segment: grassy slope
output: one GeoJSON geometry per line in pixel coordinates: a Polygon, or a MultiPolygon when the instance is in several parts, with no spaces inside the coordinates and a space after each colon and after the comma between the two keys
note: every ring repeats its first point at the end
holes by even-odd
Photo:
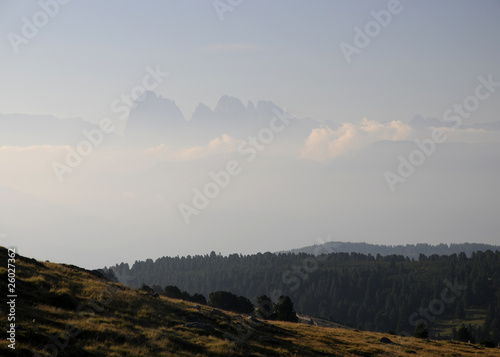
{"type": "MultiPolygon", "coordinates": [[[[0,343],[0,356],[33,356],[33,351],[43,356],[56,355],[54,348],[45,346],[58,344],[57,356],[233,356],[237,355],[274,356],[398,356],[414,355],[425,356],[457,356],[480,355],[500,356],[500,349],[489,349],[469,344],[439,341],[429,341],[406,337],[388,336],[395,344],[390,345],[379,343],[384,334],[280,322],[251,321],[244,317],[228,312],[227,317],[212,315],[210,306],[202,306],[199,311],[192,303],[162,297],[156,298],[142,295],[139,291],[105,280],[81,268],[53,263],[43,263],[27,258],[17,257],[16,266],[17,281],[16,286],[18,296],[16,310],[17,322],[22,328],[17,334],[16,354],[7,347],[8,342],[4,337],[0,343]],[[190,322],[199,322],[213,327],[213,331],[184,325],[190,322]]],[[[6,295],[6,282],[7,250],[0,247],[1,294],[6,295]]],[[[7,326],[6,308],[0,312],[0,320],[7,326]]]]}

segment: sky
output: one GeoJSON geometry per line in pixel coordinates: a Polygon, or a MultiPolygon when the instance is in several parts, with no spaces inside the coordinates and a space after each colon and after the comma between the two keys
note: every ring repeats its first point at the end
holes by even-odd
{"type": "Polygon", "coordinates": [[[94,267],[167,255],[205,254],[213,250],[224,254],[285,250],[318,243],[318,237],[382,244],[476,242],[498,244],[498,189],[500,146],[500,67],[500,3],[496,1],[246,1],[69,1],[1,1],[0,12],[0,134],[0,193],[3,197],[0,243],[15,245],[26,255],[94,267]],[[149,75],[157,99],[137,103],[146,115],[131,114],[120,123],[137,122],[147,117],[164,118],[165,98],[173,100],[188,121],[200,102],[214,109],[224,95],[240,99],[243,104],[270,101],[307,124],[275,136],[253,163],[238,148],[247,141],[247,133],[261,133],[266,121],[245,134],[222,127],[200,140],[177,128],[166,128],[175,136],[140,147],[119,144],[124,132],[104,133],[104,142],[60,180],[54,169],[54,162],[64,162],[71,148],[76,149],[88,122],[96,124],[109,117],[118,126],[118,114],[111,104],[129,94],[149,75]],[[187,224],[178,205],[192,205],[194,187],[202,188],[233,159],[242,166],[242,174],[233,175],[231,183],[187,224]],[[462,105],[461,120],[457,121],[456,105],[462,105]],[[154,70],[163,74],[155,82],[151,77],[154,70]],[[73,123],[63,130],[58,120],[73,123]],[[16,124],[20,137],[10,134],[16,124]]]}
{"type": "MultiPolygon", "coordinates": [[[[355,27],[363,28],[373,17],[370,12],[387,9],[389,1],[258,1],[245,1],[218,16],[212,1],[151,1],[147,5],[133,1],[71,1],[60,7],[57,13],[28,43],[18,45],[19,53],[15,53],[7,36],[10,32],[22,34],[23,17],[30,19],[41,9],[36,1],[2,2],[0,30],[3,36],[0,46],[3,65],[0,70],[2,113],[50,114],[59,117],[78,117],[95,121],[108,114],[110,101],[140,79],[146,66],[159,64],[171,77],[157,92],[177,102],[188,119],[199,101],[213,107],[221,95],[228,94],[246,100],[268,99],[287,107],[299,116],[309,116],[319,120],[359,121],[364,115],[378,121],[409,119],[417,112],[425,116],[437,116],[458,97],[463,96],[479,74],[496,73],[500,54],[498,14],[500,6],[497,1],[483,1],[479,4],[467,1],[400,1],[399,10],[359,54],[353,54],[351,64],[347,63],[340,48],[342,42],[353,44],[355,27]]],[[[481,109],[479,120],[486,120],[498,107],[498,102],[481,109]]]]}

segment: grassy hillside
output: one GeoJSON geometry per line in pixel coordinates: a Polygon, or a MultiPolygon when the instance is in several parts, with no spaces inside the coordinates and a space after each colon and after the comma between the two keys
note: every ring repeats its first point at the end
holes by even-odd
{"type": "MultiPolygon", "coordinates": [[[[178,300],[161,297],[146,296],[141,292],[107,280],[94,273],[74,266],[38,261],[17,256],[16,261],[16,323],[18,327],[16,334],[16,351],[8,348],[9,341],[3,338],[0,343],[0,356],[7,356],[149,356],[340,356],[458,356],[479,355],[500,356],[500,348],[491,349],[464,343],[425,340],[344,329],[292,323],[255,321],[230,312],[212,313],[212,308],[178,300]],[[380,343],[382,336],[393,340],[392,344],[380,343]]],[[[0,248],[1,290],[5,300],[7,293],[7,249],[0,248]]],[[[4,307],[0,314],[1,320],[8,329],[7,311],[4,307]]]]}
{"type": "MultiPolygon", "coordinates": [[[[131,267],[123,262],[111,268],[120,282],[136,289],[146,284],[161,294],[166,286],[173,285],[190,294],[198,293],[206,296],[215,291],[228,291],[246,297],[255,303],[262,294],[273,295],[277,291],[290,297],[298,313],[311,316],[364,330],[380,332],[392,331],[401,332],[414,332],[416,321],[409,318],[416,312],[428,309],[440,312],[424,316],[429,323],[429,333],[434,338],[439,338],[440,331],[452,331],[448,329],[436,328],[431,322],[445,323],[444,318],[457,326],[461,325],[453,320],[455,315],[463,320],[468,320],[467,313],[475,309],[474,315],[488,314],[488,319],[475,318],[476,323],[467,328],[475,341],[491,340],[495,344],[500,343],[500,251],[475,252],[469,257],[464,253],[449,255],[422,255],[416,260],[394,255],[384,257],[351,253],[333,253],[316,256],[304,253],[273,254],[269,252],[246,255],[231,254],[226,256],[211,251],[211,254],[181,257],[161,257],[155,260],[136,261],[131,267]],[[441,298],[442,293],[446,294],[453,293],[451,298],[441,298]],[[431,302],[439,303],[439,309],[430,306],[431,302]]],[[[461,334],[462,340],[469,341],[461,334]]]]}

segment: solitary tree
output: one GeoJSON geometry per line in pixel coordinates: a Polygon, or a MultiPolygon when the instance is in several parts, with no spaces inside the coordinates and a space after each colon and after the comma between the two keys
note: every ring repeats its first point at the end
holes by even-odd
{"type": "Polygon", "coordinates": [[[209,305],[218,308],[235,312],[240,313],[244,313],[248,314],[254,311],[253,304],[246,298],[242,296],[236,296],[236,295],[226,291],[218,291],[212,292],[209,296],[209,305]]]}
{"type": "Polygon", "coordinates": [[[180,289],[177,286],[169,285],[165,287],[163,293],[164,295],[170,298],[178,299],[182,299],[183,298],[183,294],[180,289]]]}
{"type": "Polygon", "coordinates": [[[473,342],[473,336],[471,332],[465,325],[461,325],[459,329],[457,331],[457,339],[460,341],[465,342],[469,342],[469,341],[473,342]]]}
{"type": "Polygon", "coordinates": [[[277,320],[294,322],[298,322],[298,318],[294,309],[294,306],[291,300],[288,296],[280,296],[279,302],[274,306],[274,310],[277,320]]]}
{"type": "Polygon", "coordinates": [[[274,311],[274,306],[270,298],[266,295],[262,295],[257,298],[257,305],[258,311],[261,315],[263,319],[268,319],[272,320],[274,316],[273,317],[274,311]]]}
{"type": "Polygon", "coordinates": [[[141,290],[147,293],[153,294],[154,292],[154,290],[149,286],[143,283],[141,287],[141,290]]]}
{"type": "Polygon", "coordinates": [[[414,334],[415,337],[425,339],[429,337],[429,335],[428,331],[426,327],[426,323],[424,322],[419,322],[416,326],[414,334]]]}
{"type": "Polygon", "coordinates": [[[200,304],[205,305],[207,304],[206,298],[202,294],[196,293],[192,295],[190,301],[200,304]]]}

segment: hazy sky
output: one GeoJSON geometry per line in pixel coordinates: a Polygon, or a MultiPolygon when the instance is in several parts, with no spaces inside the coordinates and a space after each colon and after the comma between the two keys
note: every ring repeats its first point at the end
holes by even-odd
{"type": "MultiPolygon", "coordinates": [[[[363,117],[378,121],[407,120],[417,113],[427,116],[440,116],[447,106],[465,95],[480,74],[497,73],[500,56],[500,5],[498,1],[402,1],[386,27],[347,64],[339,45],[343,42],[353,44],[355,26],[362,29],[374,18],[369,12],[387,9],[389,1],[284,1],[243,0],[231,11],[225,11],[221,22],[212,1],[89,1],[69,1],[28,43],[19,45],[19,53],[15,53],[7,36],[10,32],[21,34],[24,16],[30,20],[41,8],[35,1],[2,1],[0,7],[1,59],[0,113],[51,114],[62,118],[79,116],[91,121],[108,115],[110,102],[142,78],[145,66],[158,64],[171,75],[157,92],[176,101],[189,119],[197,103],[203,102],[212,108],[224,93],[246,100],[268,99],[288,108],[300,117],[309,116],[319,120],[358,121],[363,117]]],[[[475,120],[485,120],[499,111],[500,101],[492,101],[481,107],[475,120]]]]}
{"type": "MultiPolygon", "coordinates": [[[[498,244],[500,201],[500,66],[500,1],[266,1],[262,0],[178,1],[69,1],[0,1],[0,183],[0,244],[19,246],[20,254],[92,267],[167,255],[206,254],[213,250],[224,254],[283,250],[319,243],[317,238],[382,244],[476,242],[498,244]],[[88,157],[70,167],[65,160],[94,127],[75,118],[98,124],[102,118],[121,119],[111,108],[113,102],[127,94],[156,69],[163,75],[152,90],[157,95],[174,100],[187,120],[201,101],[213,110],[223,94],[238,98],[246,105],[248,101],[269,100],[301,119],[309,116],[317,121],[302,120],[277,131],[252,163],[247,135],[223,124],[211,131],[199,127],[161,126],[171,102],[152,95],[130,119],[136,124],[149,117],[155,124],[147,130],[164,139],[141,146],[125,145],[122,138],[106,132],[88,157]],[[192,204],[197,189],[202,190],[221,171],[237,162],[241,170],[207,207],[186,219],[180,206],[192,204]],[[55,161],[67,166],[62,180],[54,169],[55,161]]],[[[264,120],[248,131],[256,135],[269,126],[264,120]]]]}

